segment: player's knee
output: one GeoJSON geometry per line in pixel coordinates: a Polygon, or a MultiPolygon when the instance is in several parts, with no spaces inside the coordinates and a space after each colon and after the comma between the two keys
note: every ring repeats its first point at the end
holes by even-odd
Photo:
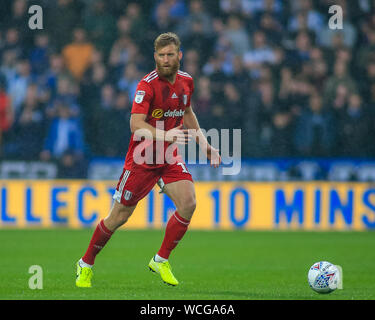
{"type": "Polygon", "coordinates": [[[122,225],[126,223],[132,214],[132,211],[131,211],[124,209],[119,211],[117,216],[117,220],[120,225],[122,225]]]}
{"type": "Polygon", "coordinates": [[[116,218],[116,222],[118,226],[121,226],[127,222],[130,216],[128,215],[120,215],[116,218]]]}
{"type": "Polygon", "coordinates": [[[135,209],[123,206],[119,207],[120,206],[116,206],[111,212],[108,218],[110,225],[111,223],[112,228],[116,229],[126,223],[134,210],[135,209]]]}
{"type": "Polygon", "coordinates": [[[196,202],[195,198],[192,197],[192,198],[185,200],[181,206],[180,205],[179,211],[181,211],[186,214],[192,216],[196,208],[196,202]]]}

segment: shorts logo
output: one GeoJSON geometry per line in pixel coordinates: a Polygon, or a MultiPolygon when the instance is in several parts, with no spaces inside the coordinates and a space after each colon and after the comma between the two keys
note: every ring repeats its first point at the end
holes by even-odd
{"type": "Polygon", "coordinates": [[[140,90],[136,92],[135,98],[135,102],[139,104],[140,103],[142,102],[146,93],[144,92],[146,91],[142,91],[140,90]]]}
{"type": "Polygon", "coordinates": [[[128,191],[129,190],[125,190],[124,195],[124,199],[128,201],[129,200],[130,200],[132,196],[132,192],[128,191]]]}
{"type": "Polygon", "coordinates": [[[153,109],[152,116],[153,117],[158,119],[162,118],[164,113],[162,109],[155,109],[154,111],[153,109]]]}

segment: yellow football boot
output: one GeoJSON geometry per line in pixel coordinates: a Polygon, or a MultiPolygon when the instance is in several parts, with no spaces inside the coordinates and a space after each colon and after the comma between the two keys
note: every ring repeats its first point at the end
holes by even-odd
{"type": "Polygon", "coordinates": [[[161,277],[164,282],[169,285],[173,286],[177,286],[179,283],[177,279],[174,276],[172,272],[171,267],[168,261],[162,262],[157,262],[152,258],[148,266],[150,270],[156,273],[160,274],[161,277]]]}
{"type": "Polygon", "coordinates": [[[91,285],[91,280],[93,276],[93,272],[91,268],[87,267],[81,267],[78,261],[76,265],[77,266],[76,277],[76,286],[79,287],[84,287],[89,288],[93,285],[91,285]]]}

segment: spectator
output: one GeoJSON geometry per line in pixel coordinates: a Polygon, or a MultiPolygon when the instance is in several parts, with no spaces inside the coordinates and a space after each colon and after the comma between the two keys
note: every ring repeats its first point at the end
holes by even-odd
{"type": "Polygon", "coordinates": [[[129,34],[134,41],[140,46],[147,46],[149,45],[148,41],[148,37],[145,37],[145,34],[147,34],[147,24],[144,23],[145,19],[142,9],[139,3],[135,2],[130,2],[127,6],[125,11],[125,15],[130,21],[130,32],[129,34]]]}
{"type": "Polygon", "coordinates": [[[73,150],[66,150],[63,154],[57,161],[58,169],[58,173],[57,177],[60,179],[82,179],[87,177],[87,163],[86,159],[81,156],[76,154],[73,150]]]}
{"type": "Polygon", "coordinates": [[[128,92],[119,92],[115,99],[115,103],[104,111],[100,120],[98,128],[98,133],[97,138],[99,139],[100,153],[101,154],[107,157],[123,157],[130,138],[130,132],[124,124],[128,122],[130,118],[131,107],[128,92]]]}
{"type": "Polygon", "coordinates": [[[14,114],[12,106],[11,99],[5,90],[5,83],[4,79],[1,79],[0,82],[0,156],[1,156],[4,137],[9,130],[12,126],[14,119],[14,114]]]}
{"type": "Polygon", "coordinates": [[[362,72],[366,72],[368,64],[371,62],[369,61],[375,60],[375,31],[373,30],[369,30],[366,34],[366,43],[361,46],[358,51],[357,58],[357,66],[362,72]]]}
{"type": "Polygon", "coordinates": [[[198,81],[193,99],[194,110],[197,114],[200,120],[200,124],[202,128],[206,128],[209,129],[208,126],[210,116],[210,112],[212,104],[214,103],[212,90],[211,86],[211,82],[209,78],[205,76],[201,76],[203,77],[198,78],[198,81]]]}
{"type": "MultiPolygon", "coordinates": [[[[237,128],[237,129],[242,127],[243,122],[244,100],[243,102],[244,97],[240,95],[239,89],[235,87],[232,83],[228,82],[224,85],[224,93],[223,102],[226,107],[230,112],[226,116],[225,122],[229,124],[227,128],[237,128]]],[[[220,126],[223,127],[225,126],[220,126]]]]}
{"type": "Polygon", "coordinates": [[[194,22],[198,21],[202,26],[203,33],[208,36],[212,36],[213,30],[212,20],[211,16],[207,11],[204,6],[203,0],[191,0],[189,7],[189,13],[187,17],[179,22],[178,29],[181,37],[185,37],[189,34],[193,27],[194,22]]]}
{"type": "Polygon", "coordinates": [[[25,48],[21,41],[20,36],[18,29],[14,27],[11,27],[5,31],[5,38],[4,42],[2,46],[2,51],[4,52],[9,51],[13,51],[16,58],[17,59],[23,58],[25,48]]]}
{"type": "Polygon", "coordinates": [[[103,64],[97,62],[93,67],[90,73],[85,80],[81,83],[80,92],[80,98],[78,102],[81,108],[81,116],[84,132],[84,138],[89,146],[93,146],[95,140],[96,120],[98,118],[100,118],[101,111],[99,107],[99,102],[101,98],[101,91],[105,86],[106,81],[107,77],[107,70],[103,64]]]}
{"type": "Polygon", "coordinates": [[[301,1],[291,2],[294,7],[292,10],[301,14],[296,16],[292,15],[290,19],[288,27],[289,31],[294,32],[298,30],[302,26],[299,24],[301,21],[301,15],[306,17],[307,25],[309,30],[314,30],[315,34],[319,34],[324,27],[324,21],[322,15],[318,11],[314,9],[312,0],[299,0],[301,1]]]}
{"type": "Polygon", "coordinates": [[[17,61],[17,56],[15,51],[13,50],[7,50],[3,52],[0,70],[1,75],[4,77],[5,84],[3,85],[7,86],[7,85],[10,81],[10,80],[15,78],[17,73],[16,67],[17,61]]]}
{"type": "Polygon", "coordinates": [[[300,115],[303,110],[305,109],[308,104],[310,95],[314,93],[314,89],[309,81],[305,77],[301,76],[296,76],[295,78],[291,78],[290,83],[286,84],[288,77],[287,72],[283,71],[286,73],[282,85],[283,92],[279,92],[283,94],[279,94],[280,104],[286,109],[292,111],[292,114],[296,116],[300,115]]]}
{"type": "Polygon", "coordinates": [[[269,146],[269,117],[268,112],[271,113],[273,108],[274,95],[275,95],[272,84],[268,81],[263,81],[260,83],[247,82],[248,88],[246,89],[247,93],[245,96],[245,100],[242,126],[242,136],[246,138],[246,143],[242,144],[242,152],[243,157],[260,157],[264,155],[263,153],[269,146]],[[259,86],[258,90],[255,86],[259,86]]]}
{"type": "Polygon", "coordinates": [[[30,61],[32,73],[37,76],[42,76],[46,72],[49,65],[49,57],[51,53],[51,48],[49,44],[49,37],[47,33],[40,33],[35,36],[34,45],[34,49],[31,51],[29,59],[30,61]]]}
{"type": "Polygon", "coordinates": [[[12,141],[13,147],[12,153],[14,153],[14,157],[24,160],[31,160],[37,158],[42,149],[42,142],[46,133],[45,126],[46,124],[44,114],[45,105],[39,101],[37,92],[38,90],[37,85],[33,84],[28,87],[26,97],[24,102],[21,106],[19,116],[16,120],[14,131],[14,136],[12,141]]]}
{"type": "Polygon", "coordinates": [[[295,42],[296,43],[295,54],[298,62],[301,63],[305,62],[310,60],[311,56],[312,45],[311,40],[308,33],[302,31],[297,34],[295,42]]]}
{"type": "Polygon", "coordinates": [[[16,72],[15,76],[8,80],[8,91],[12,100],[14,111],[17,114],[21,105],[24,101],[26,96],[27,89],[29,85],[32,82],[31,69],[29,61],[25,59],[21,59],[23,60],[18,60],[16,67],[16,72]]]}
{"type": "Polygon", "coordinates": [[[283,38],[283,31],[281,23],[272,16],[273,15],[269,13],[265,13],[261,16],[258,28],[262,31],[263,31],[266,37],[271,45],[280,45],[283,38]]]}
{"type": "Polygon", "coordinates": [[[371,96],[371,87],[374,82],[375,84],[375,59],[370,61],[365,72],[365,74],[361,74],[357,79],[358,88],[365,100],[369,100],[371,96]]]}
{"type": "Polygon", "coordinates": [[[28,5],[27,0],[14,0],[12,4],[11,16],[7,17],[6,21],[9,27],[16,28],[21,38],[23,45],[28,47],[32,45],[33,40],[33,36],[32,31],[29,27],[27,22],[29,18],[28,11],[28,5]]]}
{"type": "Polygon", "coordinates": [[[133,101],[138,83],[139,82],[141,77],[135,64],[131,63],[133,64],[129,64],[124,68],[124,72],[123,75],[118,82],[117,86],[119,90],[128,92],[130,101],[133,101]]]}
{"type": "Polygon", "coordinates": [[[232,60],[231,72],[227,75],[227,81],[231,83],[237,88],[239,89],[241,93],[247,93],[249,85],[251,81],[249,74],[245,68],[243,60],[241,56],[235,56],[232,60]]]}
{"type": "Polygon", "coordinates": [[[77,81],[81,80],[84,73],[90,65],[92,57],[94,51],[94,47],[91,43],[87,41],[86,37],[86,33],[84,29],[80,28],[76,28],[73,32],[73,42],[64,47],[62,51],[66,66],[77,81]]]}
{"type": "Polygon", "coordinates": [[[80,91],[80,104],[84,109],[82,114],[87,115],[93,112],[92,106],[96,104],[100,99],[100,92],[106,81],[107,77],[107,70],[104,64],[98,63],[93,65],[87,73],[84,80],[81,84],[80,91]]]}
{"type": "Polygon", "coordinates": [[[223,33],[224,37],[230,42],[231,49],[235,55],[242,55],[246,53],[250,48],[249,37],[245,29],[243,22],[239,16],[234,15],[230,15],[227,20],[226,27],[223,33]]]}
{"type": "Polygon", "coordinates": [[[110,84],[108,83],[103,86],[101,91],[100,108],[102,111],[105,110],[112,108],[115,102],[115,98],[116,94],[115,88],[110,84]]]}
{"type": "Polygon", "coordinates": [[[337,61],[334,66],[334,72],[332,76],[328,78],[325,84],[325,93],[324,95],[329,103],[331,103],[338,86],[341,84],[348,88],[350,92],[354,92],[358,90],[354,80],[348,72],[346,63],[341,61],[337,61]]]}
{"type": "Polygon", "coordinates": [[[152,38],[156,38],[157,34],[158,34],[175,30],[177,23],[170,15],[169,12],[169,6],[164,2],[160,2],[160,3],[156,8],[155,14],[152,25],[151,26],[151,30],[153,30],[153,33],[152,38]]]}
{"type": "MultiPolygon", "coordinates": [[[[269,157],[272,153],[272,149],[273,124],[273,117],[276,111],[280,108],[277,102],[275,95],[275,90],[273,85],[271,81],[262,81],[258,83],[257,82],[256,93],[249,96],[249,101],[253,102],[255,106],[248,106],[247,114],[253,116],[256,122],[257,131],[257,135],[259,138],[259,145],[257,145],[258,150],[255,151],[257,155],[269,157]]],[[[255,143],[252,144],[256,145],[255,143]]]]}
{"type": "Polygon", "coordinates": [[[124,37],[131,37],[132,23],[131,17],[124,15],[123,15],[119,17],[116,24],[117,30],[117,39],[120,39],[124,37]]]}
{"type": "Polygon", "coordinates": [[[234,14],[240,14],[242,11],[242,5],[241,0],[220,0],[220,4],[219,4],[221,12],[227,15],[234,14]]]}
{"type": "Polygon", "coordinates": [[[331,105],[331,109],[335,117],[335,122],[337,123],[342,116],[343,118],[345,111],[345,109],[347,105],[350,93],[350,89],[343,84],[341,84],[337,86],[337,87],[333,101],[331,105]]]}
{"type": "Polygon", "coordinates": [[[187,8],[184,1],[182,0],[162,0],[161,3],[165,3],[166,4],[168,8],[168,12],[171,17],[176,21],[177,21],[180,19],[184,19],[188,13],[187,8]]]}
{"type": "Polygon", "coordinates": [[[310,80],[312,84],[317,90],[318,92],[322,92],[324,88],[324,84],[325,84],[329,74],[328,62],[324,58],[323,51],[316,47],[313,47],[310,51],[310,59],[308,63],[309,67],[309,74],[306,75],[310,80]]]}
{"type": "Polygon", "coordinates": [[[295,149],[303,156],[314,157],[326,157],[331,153],[334,140],[334,135],[331,115],[323,106],[322,98],[319,95],[315,94],[310,97],[309,108],[305,109],[297,119],[296,130],[294,136],[295,149]]]}
{"type": "Polygon", "coordinates": [[[116,21],[112,15],[108,13],[107,6],[106,2],[102,0],[95,0],[93,4],[89,9],[85,17],[84,22],[84,26],[90,40],[99,50],[103,52],[104,56],[107,56],[114,41],[115,41],[116,31],[116,21]]]}
{"type": "Polygon", "coordinates": [[[102,123],[103,115],[107,109],[108,110],[113,109],[116,99],[116,91],[113,85],[109,83],[105,83],[100,90],[100,98],[94,103],[85,106],[85,110],[87,110],[83,115],[83,120],[85,132],[85,140],[90,147],[90,149],[93,154],[100,155],[101,147],[97,137],[98,137],[98,132],[102,123]]]}
{"type": "Polygon", "coordinates": [[[53,38],[52,38],[54,45],[59,52],[68,44],[71,39],[72,32],[75,27],[79,24],[81,20],[82,8],[82,4],[80,0],[58,0],[53,2],[51,6],[47,8],[47,11],[44,15],[46,18],[45,24],[48,25],[48,31],[50,35],[53,35],[53,38]]]}
{"type": "Polygon", "coordinates": [[[109,56],[109,65],[116,71],[123,68],[128,61],[129,60],[129,56],[130,46],[132,45],[132,41],[130,37],[124,35],[119,38],[113,45],[109,56]]]}
{"type": "Polygon", "coordinates": [[[291,114],[287,111],[283,109],[278,109],[275,113],[272,118],[271,144],[271,151],[270,155],[274,157],[290,157],[294,154],[293,145],[292,138],[293,140],[293,127],[292,118],[291,114]]]}
{"type": "Polygon", "coordinates": [[[338,127],[337,132],[339,140],[337,146],[338,150],[337,151],[341,156],[362,157],[369,156],[372,148],[372,141],[368,140],[367,138],[370,132],[370,115],[359,94],[354,93],[349,96],[348,105],[342,117],[338,119],[338,127]]]}
{"type": "Polygon", "coordinates": [[[260,69],[262,64],[267,63],[272,64],[276,62],[276,57],[275,53],[272,49],[268,44],[264,32],[260,31],[256,31],[253,36],[253,48],[244,54],[243,58],[245,66],[249,71],[252,77],[255,78],[259,77],[260,73],[260,69]]]}
{"type": "Polygon", "coordinates": [[[43,76],[41,81],[43,86],[44,90],[48,91],[51,99],[55,98],[57,93],[58,83],[61,78],[71,79],[72,77],[68,70],[65,68],[64,61],[62,56],[58,54],[51,54],[49,61],[49,67],[43,76]]]}
{"type": "Polygon", "coordinates": [[[79,120],[71,115],[70,109],[68,105],[61,101],[56,101],[57,115],[52,121],[49,127],[43,150],[40,155],[41,160],[46,161],[53,159],[57,159],[61,158],[63,154],[70,150],[78,158],[82,158],[85,150],[84,151],[83,132],[79,120]]]}
{"type": "Polygon", "coordinates": [[[200,54],[202,61],[207,61],[209,54],[212,50],[214,42],[214,38],[210,35],[205,32],[203,22],[199,20],[194,20],[192,23],[192,28],[189,33],[186,37],[182,38],[182,42],[184,43],[184,47],[186,50],[200,48],[201,52],[200,54]]]}
{"type": "Polygon", "coordinates": [[[77,88],[74,82],[70,81],[70,78],[61,77],[58,81],[57,92],[55,98],[51,100],[50,104],[47,106],[46,111],[47,117],[51,119],[56,117],[59,113],[59,106],[61,102],[69,108],[71,116],[78,117],[80,114],[80,107],[78,104],[76,93],[77,88]]]}

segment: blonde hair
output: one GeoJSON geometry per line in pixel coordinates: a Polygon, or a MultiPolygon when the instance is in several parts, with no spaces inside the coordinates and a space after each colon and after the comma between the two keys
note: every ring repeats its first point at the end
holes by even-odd
{"type": "Polygon", "coordinates": [[[181,43],[179,38],[176,33],[170,32],[166,32],[168,33],[163,33],[161,34],[155,39],[154,44],[154,50],[156,51],[159,49],[169,45],[172,44],[176,45],[178,52],[180,49],[180,47],[181,43]]]}

